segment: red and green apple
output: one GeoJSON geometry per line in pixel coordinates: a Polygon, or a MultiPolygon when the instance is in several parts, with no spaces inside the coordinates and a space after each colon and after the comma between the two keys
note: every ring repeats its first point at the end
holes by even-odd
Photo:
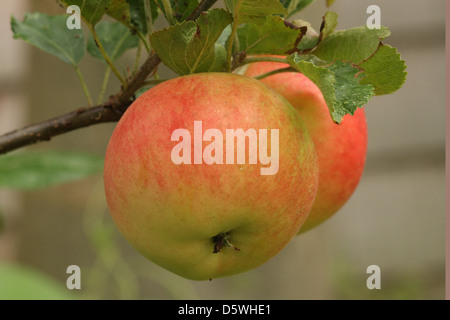
{"type": "Polygon", "coordinates": [[[318,179],[317,159],[312,140],[298,113],[289,102],[274,90],[261,82],[245,76],[226,73],[203,73],[171,79],[148,90],[131,105],[115,128],[106,151],[104,177],[107,200],[112,217],[121,233],[136,249],[153,262],[179,275],[190,279],[203,280],[226,276],[250,270],[266,262],[282,250],[297,233],[309,214],[316,194],[318,179]]]}
{"type": "MultiPolygon", "coordinates": [[[[333,122],[326,103],[320,90],[309,78],[299,72],[286,72],[272,75],[262,79],[261,81],[276,90],[288,100],[295,108],[306,125],[313,140],[317,154],[319,170],[319,182],[317,194],[311,213],[300,231],[302,233],[315,227],[334,215],[349,199],[354,192],[362,176],[365,164],[367,147],[367,127],[364,109],[359,107],[353,115],[347,114],[339,125],[333,122]]],[[[275,62],[259,62],[250,64],[245,72],[247,76],[254,77],[274,70],[288,67],[287,64],[275,62]]]]}

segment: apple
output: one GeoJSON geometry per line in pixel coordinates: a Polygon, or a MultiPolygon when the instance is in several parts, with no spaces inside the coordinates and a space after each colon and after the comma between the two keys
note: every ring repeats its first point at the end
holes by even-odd
{"type": "MultiPolygon", "coordinates": [[[[359,107],[353,115],[347,114],[339,125],[333,122],[326,103],[320,90],[309,78],[299,72],[287,72],[273,75],[262,79],[261,81],[278,91],[282,95],[295,107],[308,129],[315,145],[318,159],[319,173],[319,185],[312,211],[299,232],[302,233],[315,227],[334,215],[348,200],[354,192],[361,178],[365,165],[367,146],[367,127],[364,109],[359,107]]],[[[275,62],[257,62],[249,65],[244,74],[251,77],[282,68],[287,68],[287,64],[275,62]]]]}
{"type": "Polygon", "coordinates": [[[317,159],[312,139],[298,114],[289,102],[274,90],[261,82],[245,76],[228,73],[203,73],[174,78],[152,88],[139,97],[129,108],[118,123],[110,139],[105,156],[104,181],[106,196],[111,215],[120,232],[141,254],[161,267],[188,279],[203,280],[222,277],[250,270],[266,262],[282,250],[297,233],[309,214],[317,191],[318,176],[317,159]]]}

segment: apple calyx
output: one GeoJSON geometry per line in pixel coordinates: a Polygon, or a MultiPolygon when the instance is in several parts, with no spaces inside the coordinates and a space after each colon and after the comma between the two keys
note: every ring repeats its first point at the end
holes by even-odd
{"type": "Polygon", "coordinates": [[[230,247],[237,251],[240,251],[240,249],[234,246],[229,240],[229,232],[225,232],[227,233],[220,233],[213,237],[212,240],[214,244],[214,249],[213,253],[219,253],[223,247],[230,247]]]}

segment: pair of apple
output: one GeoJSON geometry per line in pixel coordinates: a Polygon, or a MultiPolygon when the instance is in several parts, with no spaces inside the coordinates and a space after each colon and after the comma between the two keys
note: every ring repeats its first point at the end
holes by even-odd
{"type": "Polygon", "coordinates": [[[205,73],[179,77],[165,82],[150,89],[132,104],[115,128],[106,152],[104,174],[105,191],[111,215],[121,233],[136,249],[153,262],[179,275],[190,279],[201,280],[227,276],[253,269],[275,256],[296,235],[317,225],[329,217],[345,203],[356,187],[364,167],[367,137],[364,112],[361,108],[352,116],[346,116],[340,125],[333,123],[320,90],[308,79],[300,73],[284,73],[271,76],[259,81],[250,77],[284,66],[282,64],[262,62],[250,65],[245,76],[227,73],[205,73]],[[269,174],[261,174],[269,165],[266,159],[278,160],[278,167],[269,174]]]}

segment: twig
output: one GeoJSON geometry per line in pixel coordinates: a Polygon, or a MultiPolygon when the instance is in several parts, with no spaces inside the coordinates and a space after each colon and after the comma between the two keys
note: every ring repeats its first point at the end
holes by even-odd
{"type": "Polygon", "coordinates": [[[110,104],[106,104],[88,108],[81,108],[77,110],[40,123],[34,124],[21,129],[10,132],[0,137],[0,155],[16,149],[42,141],[49,141],[52,137],[72,131],[76,129],[82,128],[101,123],[112,122],[118,121],[130,104],[123,104],[119,107],[113,108],[110,104]]]}
{"type": "Polygon", "coordinates": [[[234,9],[232,26],[232,30],[230,35],[228,44],[227,49],[227,62],[226,67],[227,65],[227,71],[230,72],[232,71],[232,54],[235,37],[237,36],[237,30],[239,23],[237,15],[237,11],[238,12],[242,2],[238,1],[235,8],[234,9]]]}
{"type": "Polygon", "coordinates": [[[89,106],[93,106],[93,101],[88,88],[86,84],[85,80],[78,66],[75,66],[75,71],[79,79],[83,89],[83,91],[87,99],[89,106]]]}
{"type": "Polygon", "coordinates": [[[287,67],[287,68],[278,69],[270,71],[271,72],[264,73],[254,77],[255,79],[260,80],[273,75],[281,73],[290,72],[298,72],[297,70],[291,67],[287,67]]]}
{"type": "Polygon", "coordinates": [[[202,0],[196,8],[190,15],[186,20],[194,20],[198,18],[202,12],[206,11],[214,5],[217,1],[218,0],[202,0]]]}
{"type": "Polygon", "coordinates": [[[96,44],[106,62],[121,83],[123,87],[126,87],[127,85],[126,81],[123,78],[120,73],[115,66],[108,55],[103,46],[94,27],[89,27],[90,30],[96,44]]]}
{"type": "Polygon", "coordinates": [[[104,76],[100,93],[97,100],[97,104],[100,104],[103,100],[104,94],[106,90],[106,89],[109,79],[111,71],[111,69],[108,65],[107,67],[104,76]]]}
{"type": "Polygon", "coordinates": [[[253,57],[250,57],[245,59],[243,63],[243,64],[247,64],[257,62],[272,62],[287,63],[285,58],[277,57],[276,57],[257,56],[253,57]]]}
{"type": "Polygon", "coordinates": [[[176,22],[173,15],[173,12],[171,4],[169,0],[162,0],[162,2],[166,16],[167,20],[168,21],[170,25],[174,25],[176,22]]]}

